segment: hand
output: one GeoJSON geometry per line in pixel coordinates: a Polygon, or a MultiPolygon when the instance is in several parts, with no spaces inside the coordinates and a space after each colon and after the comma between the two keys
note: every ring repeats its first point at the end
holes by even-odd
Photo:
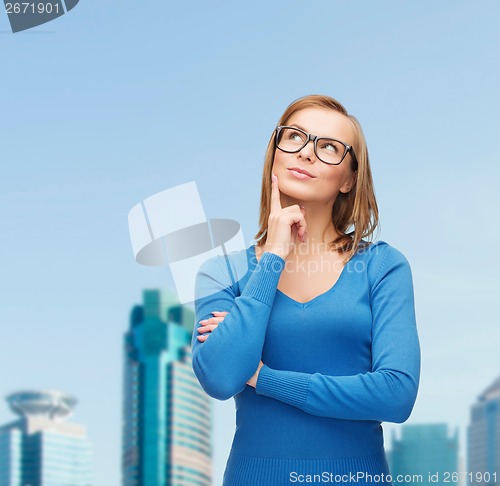
{"type": "MultiPolygon", "coordinates": [[[[218,325],[219,323],[223,321],[228,312],[222,312],[215,311],[211,313],[215,316],[201,321],[199,322],[204,325],[198,328],[198,332],[201,334],[212,332],[218,325]]],[[[197,336],[197,338],[200,342],[204,342],[210,334],[204,334],[206,335],[197,336]]]]}
{"type": "Polygon", "coordinates": [[[257,383],[259,373],[264,364],[261,360],[255,373],[252,377],[247,383],[249,385],[255,388],[257,383]]]}
{"type": "Polygon", "coordinates": [[[263,251],[267,251],[280,255],[284,260],[288,255],[292,247],[295,243],[297,236],[301,242],[305,242],[307,225],[305,218],[305,209],[296,204],[288,207],[282,208],[280,199],[280,195],[277,176],[273,173],[272,175],[271,198],[271,205],[268,226],[266,243],[263,248],[263,251]]]}

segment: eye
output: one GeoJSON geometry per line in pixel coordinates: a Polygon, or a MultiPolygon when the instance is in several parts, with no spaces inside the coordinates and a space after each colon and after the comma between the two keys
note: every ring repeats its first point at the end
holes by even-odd
{"type": "Polygon", "coordinates": [[[300,132],[295,131],[291,131],[288,136],[288,137],[290,140],[301,141],[304,139],[304,135],[300,132]]]}
{"type": "Polygon", "coordinates": [[[332,141],[323,141],[325,142],[321,144],[321,149],[334,152],[334,153],[338,153],[339,149],[338,144],[332,141]]]}

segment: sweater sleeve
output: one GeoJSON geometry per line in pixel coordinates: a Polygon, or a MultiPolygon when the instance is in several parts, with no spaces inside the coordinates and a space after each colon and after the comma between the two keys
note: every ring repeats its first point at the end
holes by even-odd
{"type": "Polygon", "coordinates": [[[228,285],[229,278],[224,273],[224,262],[221,266],[221,257],[212,258],[203,263],[197,273],[195,287],[195,307],[196,323],[192,337],[192,362],[193,370],[205,392],[216,399],[227,400],[244,389],[247,382],[256,371],[262,356],[262,351],[269,318],[279,279],[285,264],[284,258],[270,252],[264,252],[260,258],[240,295],[237,295],[232,285],[228,285]],[[201,326],[200,321],[212,317],[212,311],[229,312],[203,343],[196,338],[201,335],[197,330],[201,326]]]}
{"type": "Polygon", "coordinates": [[[333,418],[355,420],[372,420],[402,423],[409,418],[417,396],[420,374],[420,347],[416,324],[413,287],[411,270],[407,260],[397,249],[387,245],[377,269],[368,269],[368,278],[371,282],[370,293],[372,316],[372,371],[348,376],[330,376],[318,373],[312,374],[292,371],[272,369],[265,364],[260,370],[256,386],[256,393],[277,399],[313,415],[333,418]]]}

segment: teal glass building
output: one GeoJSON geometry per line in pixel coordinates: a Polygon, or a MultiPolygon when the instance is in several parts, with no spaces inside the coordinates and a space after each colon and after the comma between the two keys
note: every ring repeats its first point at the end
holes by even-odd
{"type": "MultiPolygon", "coordinates": [[[[394,480],[399,475],[407,478],[402,483],[407,484],[432,485],[445,484],[446,473],[458,473],[459,430],[456,428],[453,435],[449,436],[447,424],[438,423],[436,424],[425,424],[403,425],[401,429],[401,438],[397,439],[394,430],[392,434],[392,446],[388,458],[391,474],[394,480]]],[[[456,484],[458,482],[451,482],[451,475],[449,483],[456,484]]]]}
{"type": "Polygon", "coordinates": [[[191,363],[191,340],[194,324],[194,313],[192,309],[179,304],[176,295],[169,291],[145,290],[143,294],[143,304],[132,308],[129,329],[125,336],[123,435],[122,466],[122,486],[212,486],[212,411],[210,397],[204,392],[194,374],[191,363]]]}
{"type": "Polygon", "coordinates": [[[8,396],[7,400],[12,411],[21,417],[17,420],[0,427],[0,486],[93,486],[92,446],[86,437],[85,429],[81,425],[63,421],[71,414],[77,400],[61,392],[28,390],[14,393],[8,396]]]}
{"type": "Polygon", "coordinates": [[[493,383],[480,394],[476,403],[472,405],[470,412],[470,420],[467,430],[467,445],[468,451],[467,458],[468,484],[481,485],[487,485],[500,484],[500,375],[493,383]]]}

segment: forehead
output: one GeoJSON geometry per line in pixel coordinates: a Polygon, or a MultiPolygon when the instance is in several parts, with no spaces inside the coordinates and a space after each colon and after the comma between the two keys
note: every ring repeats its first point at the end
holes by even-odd
{"type": "Polygon", "coordinates": [[[323,137],[329,137],[338,139],[352,145],[354,138],[354,132],[352,124],[348,117],[337,111],[326,108],[321,108],[312,107],[299,110],[290,117],[286,123],[288,125],[295,125],[301,127],[309,133],[323,137]]]}

